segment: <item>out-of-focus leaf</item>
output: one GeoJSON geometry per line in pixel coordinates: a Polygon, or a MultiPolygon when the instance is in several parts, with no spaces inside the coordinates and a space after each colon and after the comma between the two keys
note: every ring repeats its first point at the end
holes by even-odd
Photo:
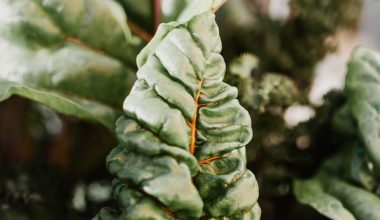
{"type": "Polygon", "coordinates": [[[121,6],[113,0],[18,0],[6,0],[0,2],[0,77],[15,82],[27,85],[33,88],[41,88],[83,96],[105,103],[120,105],[128,92],[135,78],[131,70],[135,66],[134,61],[141,42],[136,38],[132,37],[127,25],[126,16],[121,6]]]}
{"type": "MultiPolygon", "coordinates": [[[[154,20],[155,18],[154,5],[157,0],[139,0],[137,4],[135,0],[119,0],[124,7],[127,13],[130,20],[135,23],[149,32],[154,32],[154,20]]],[[[158,13],[160,13],[158,17],[160,23],[165,22],[175,21],[178,17],[181,12],[186,6],[190,0],[159,0],[159,9],[158,13]]]]}
{"type": "Polygon", "coordinates": [[[323,177],[322,181],[326,190],[332,195],[339,199],[350,212],[359,220],[375,220],[380,219],[380,199],[374,194],[370,192],[352,185],[344,181],[338,179],[332,176],[328,176],[324,178],[323,177]]]}
{"type": "Polygon", "coordinates": [[[107,159],[108,170],[118,178],[113,193],[121,208],[120,213],[113,213],[108,208],[101,211],[95,219],[200,219],[219,219],[223,218],[234,219],[260,219],[260,209],[258,203],[258,186],[255,177],[246,167],[246,159],[245,146],[252,138],[251,120],[249,114],[237,101],[237,89],[224,83],[225,64],[221,54],[221,42],[214,14],[207,12],[198,15],[184,23],[174,22],[161,25],[152,41],[142,50],[137,59],[139,69],[137,74],[138,78],[131,92],[124,102],[124,116],[118,120],[116,131],[120,145],[111,152],[107,159]]]}
{"type": "Polygon", "coordinates": [[[244,54],[232,61],[229,70],[229,74],[226,80],[239,88],[239,98],[243,104],[243,105],[263,112],[268,105],[285,107],[289,106],[297,100],[298,94],[298,89],[294,82],[289,78],[281,74],[269,73],[265,74],[260,81],[254,79],[253,72],[259,67],[259,61],[257,57],[251,54],[244,54]]]}
{"type": "Polygon", "coordinates": [[[254,80],[252,74],[253,70],[258,69],[259,61],[257,57],[251,54],[243,54],[237,58],[232,61],[229,68],[229,73],[230,73],[227,77],[227,82],[231,83],[237,87],[239,91],[239,99],[245,106],[255,108],[255,109],[259,108],[261,102],[261,98],[257,93],[254,88],[254,80]]]}
{"type": "Polygon", "coordinates": [[[295,180],[293,187],[294,193],[298,201],[301,203],[312,206],[315,209],[322,214],[332,219],[337,220],[355,220],[355,218],[350,211],[345,208],[342,203],[338,199],[326,192],[319,178],[314,178],[307,180],[295,180]]]}
{"type": "Polygon", "coordinates": [[[310,205],[323,215],[335,220],[346,220],[350,219],[367,220],[375,220],[380,219],[380,199],[374,194],[370,192],[352,185],[329,174],[325,174],[323,171],[312,179],[306,180],[296,180],[294,184],[294,192],[297,199],[302,203],[310,205]]]}
{"type": "Polygon", "coordinates": [[[61,113],[83,119],[100,123],[106,127],[111,130],[114,128],[114,124],[115,120],[118,115],[118,111],[106,105],[97,102],[84,99],[83,98],[75,97],[45,90],[38,90],[24,85],[1,79],[0,80],[0,102],[8,98],[13,95],[18,95],[40,103],[44,104],[61,113]]]}
{"type": "Polygon", "coordinates": [[[259,88],[261,96],[263,97],[263,106],[269,105],[287,107],[293,104],[297,99],[299,92],[297,87],[291,79],[284,75],[273,73],[266,73],[260,82],[259,88]]]}
{"type": "MultiPolygon", "coordinates": [[[[296,180],[294,183],[294,193],[297,199],[302,203],[310,205],[323,214],[333,219],[351,219],[347,213],[351,213],[354,219],[363,220],[373,220],[380,219],[380,198],[372,192],[349,183],[354,179],[346,175],[352,175],[352,168],[358,172],[362,172],[356,168],[356,162],[349,160],[351,152],[350,148],[345,148],[344,150],[332,158],[326,161],[317,175],[311,179],[305,180],[296,180]]],[[[358,176],[359,174],[353,174],[358,176]]]]}
{"type": "Polygon", "coordinates": [[[364,143],[364,148],[374,164],[374,167],[377,173],[380,174],[380,54],[365,48],[359,47],[354,51],[351,59],[348,65],[348,71],[346,79],[345,92],[348,100],[347,104],[351,114],[356,122],[359,135],[364,143]]]}
{"type": "Polygon", "coordinates": [[[357,128],[354,120],[353,119],[348,105],[345,105],[339,109],[335,114],[333,117],[333,125],[336,130],[341,133],[351,135],[356,135],[356,132],[357,128]]]}

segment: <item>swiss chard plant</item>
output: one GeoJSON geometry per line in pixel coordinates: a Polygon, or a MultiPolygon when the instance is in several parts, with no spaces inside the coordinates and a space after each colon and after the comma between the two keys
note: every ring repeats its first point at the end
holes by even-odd
{"type": "MultiPolygon", "coordinates": [[[[209,218],[260,219],[260,208],[257,203],[258,187],[255,177],[246,167],[246,157],[245,146],[252,138],[251,120],[249,114],[237,101],[237,89],[224,83],[225,64],[221,54],[221,41],[213,13],[225,2],[201,1],[189,5],[179,19],[183,22],[173,22],[160,25],[154,36],[137,57],[138,70],[136,74],[137,78],[123,105],[123,116],[118,119],[115,133],[121,144],[106,157],[109,171],[117,177],[114,187],[114,198],[119,201],[119,208],[115,213],[106,209],[102,210],[96,218],[103,219],[190,219],[209,218]]],[[[54,1],[4,1],[1,5],[9,10],[2,20],[2,48],[11,52],[2,57],[1,100],[15,94],[46,104],[59,112],[90,120],[97,121],[112,129],[112,122],[118,113],[111,106],[120,104],[120,99],[128,93],[134,80],[132,61],[136,50],[141,46],[141,40],[131,35],[121,6],[114,1],[91,1],[76,2],[54,1]]]]}
{"type": "Polygon", "coordinates": [[[121,208],[120,217],[107,210],[100,212],[99,219],[123,218],[128,219],[196,219],[203,218],[260,219],[260,209],[257,203],[258,189],[255,177],[246,167],[246,158],[245,145],[251,140],[252,134],[250,115],[237,101],[237,89],[223,82],[225,67],[224,60],[220,54],[221,44],[218,28],[213,14],[206,12],[195,16],[185,23],[174,22],[161,25],[154,37],[137,57],[138,68],[137,80],[123,104],[124,116],[118,120],[116,131],[120,144],[107,158],[108,170],[117,177],[114,187],[114,196],[121,208]]]}
{"type": "Polygon", "coordinates": [[[336,1],[289,0],[288,4],[289,14],[281,19],[272,17],[269,8],[275,1],[223,0],[0,0],[0,219],[89,219],[100,220],[137,219],[212,219],[253,220],[266,219],[295,219],[380,220],[380,118],[380,54],[363,46],[355,49],[348,64],[344,90],[327,93],[322,106],[310,104],[308,94],[316,64],[336,47],[334,39],[340,30],[355,29],[362,6],[362,0],[336,1]],[[49,168],[28,166],[18,171],[6,163],[14,158],[10,153],[12,147],[22,156],[34,154],[38,163],[47,163],[49,168]],[[291,107],[306,106],[315,112],[314,116],[304,122],[292,125],[285,119],[291,107]],[[17,149],[34,138],[38,140],[38,153],[17,149]],[[46,139],[40,126],[34,126],[41,117],[44,121],[45,130],[53,130],[46,139]],[[56,161],[61,165],[64,174],[51,172],[56,161]],[[14,132],[18,127],[28,131],[27,137],[14,132]],[[69,181],[58,184],[60,175],[66,175],[69,181]],[[97,176],[103,175],[99,182],[90,182],[97,176]],[[52,149],[43,147],[47,143],[53,145],[52,149]],[[101,168],[96,163],[100,154],[101,168]]]}

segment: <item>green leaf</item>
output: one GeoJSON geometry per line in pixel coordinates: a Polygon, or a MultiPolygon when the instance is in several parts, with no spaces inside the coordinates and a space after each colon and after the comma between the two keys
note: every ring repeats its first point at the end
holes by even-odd
{"type": "Polygon", "coordinates": [[[345,92],[348,99],[348,107],[357,125],[359,134],[364,144],[365,149],[368,155],[374,164],[375,171],[380,174],[380,113],[380,54],[362,47],[358,47],[353,53],[352,57],[348,65],[348,70],[346,79],[345,92]]]}
{"type": "Polygon", "coordinates": [[[229,73],[226,77],[227,81],[231,83],[237,87],[239,91],[239,99],[242,103],[245,106],[257,109],[261,108],[261,103],[262,101],[260,96],[256,90],[255,92],[254,84],[254,80],[252,76],[252,72],[258,68],[259,64],[259,60],[255,55],[247,53],[248,54],[243,54],[236,58],[232,61],[229,67],[229,73]]]}
{"type": "Polygon", "coordinates": [[[161,25],[152,41],[138,55],[137,62],[139,69],[137,73],[138,78],[124,103],[124,116],[117,121],[116,133],[120,143],[107,157],[107,169],[117,177],[114,188],[114,196],[122,210],[117,213],[104,208],[95,219],[225,219],[260,219],[260,208],[257,202],[258,196],[258,186],[255,177],[246,167],[245,145],[252,139],[251,119],[248,113],[237,101],[237,89],[224,83],[225,63],[220,53],[221,45],[218,28],[213,14],[207,12],[196,16],[184,23],[174,22],[161,25]]]}
{"type": "Polygon", "coordinates": [[[40,88],[87,97],[104,103],[120,105],[127,94],[135,78],[133,73],[135,57],[141,45],[141,41],[132,36],[127,26],[126,16],[121,6],[112,0],[6,0],[0,2],[1,11],[0,16],[0,62],[1,70],[0,77],[15,82],[38,89],[40,88]]]}
{"type": "MultiPolygon", "coordinates": [[[[352,166],[356,166],[356,161],[351,161],[348,159],[350,156],[351,150],[343,149],[345,150],[336,156],[326,161],[317,175],[311,179],[305,180],[296,180],[294,183],[294,194],[299,202],[310,205],[322,214],[332,219],[344,219],[373,220],[380,219],[380,198],[373,193],[348,182],[351,179],[343,179],[347,174],[352,175],[346,172],[352,172],[352,168],[356,169],[357,172],[361,172],[352,166]]],[[[356,173],[355,175],[361,175],[356,173]]]]}
{"type": "Polygon", "coordinates": [[[341,200],[343,204],[347,207],[358,220],[375,220],[380,219],[380,199],[374,194],[363,189],[359,188],[340,180],[330,176],[327,182],[325,178],[324,181],[325,187],[330,194],[341,200]]]}
{"type": "Polygon", "coordinates": [[[197,15],[204,12],[209,12],[213,9],[215,8],[223,2],[225,0],[191,0],[181,13],[178,18],[178,21],[183,22],[187,21],[196,15],[197,15]]]}
{"type": "Polygon", "coordinates": [[[332,219],[339,220],[357,219],[360,220],[375,220],[380,219],[380,199],[375,195],[363,189],[354,186],[331,175],[323,173],[323,170],[320,174],[313,178],[308,180],[296,180],[294,184],[294,192],[297,199],[302,203],[310,205],[322,214],[332,219]]]}
{"type": "Polygon", "coordinates": [[[56,93],[51,91],[41,90],[37,90],[24,85],[19,84],[6,80],[0,79],[0,102],[8,98],[13,95],[18,95],[25,98],[44,104],[61,113],[87,120],[88,120],[100,123],[106,127],[111,130],[113,129],[115,120],[119,112],[103,104],[97,102],[91,101],[85,99],[56,93]]]}
{"type": "Polygon", "coordinates": [[[255,80],[252,75],[253,71],[257,70],[259,66],[259,61],[256,56],[248,53],[249,54],[243,54],[235,59],[231,62],[228,74],[227,81],[236,86],[239,90],[239,99],[244,106],[263,112],[268,105],[283,107],[289,106],[297,100],[299,92],[297,87],[291,79],[283,75],[274,73],[266,73],[261,80],[255,80]]]}
{"type": "Polygon", "coordinates": [[[327,193],[322,184],[319,178],[315,178],[307,180],[295,180],[293,186],[294,194],[299,202],[303,204],[309,205],[325,216],[335,220],[355,220],[355,218],[349,210],[347,210],[339,200],[333,196],[327,193]]]}

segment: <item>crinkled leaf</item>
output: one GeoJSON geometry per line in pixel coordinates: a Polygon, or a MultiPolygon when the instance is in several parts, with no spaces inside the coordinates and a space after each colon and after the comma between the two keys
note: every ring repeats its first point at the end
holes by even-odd
{"type": "Polygon", "coordinates": [[[110,107],[100,103],[94,101],[90,101],[82,98],[74,97],[45,90],[37,90],[30,87],[9,81],[0,79],[0,102],[8,98],[13,95],[18,95],[25,98],[44,104],[61,113],[87,120],[96,122],[100,123],[105,126],[109,129],[112,130],[114,126],[114,122],[119,112],[110,107]]]}
{"type": "Polygon", "coordinates": [[[15,82],[38,89],[42,88],[59,92],[73,94],[106,103],[120,105],[128,92],[135,78],[134,73],[129,70],[134,68],[134,61],[140,45],[139,40],[131,36],[126,21],[126,16],[121,6],[113,0],[19,0],[6,0],[0,2],[0,77],[15,82]]]}
{"type": "Polygon", "coordinates": [[[363,141],[365,149],[369,156],[373,161],[376,172],[379,174],[380,170],[380,54],[365,48],[359,47],[354,51],[348,66],[348,71],[346,79],[345,92],[348,99],[348,107],[357,125],[359,135],[363,141]]]}
{"type": "Polygon", "coordinates": [[[175,22],[161,25],[152,41],[142,50],[137,59],[139,69],[137,73],[138,78],[124,103],[124,116],[118,120],[116,131],[120,144],[107,158],[107,165],[110,172],[117,177],[114,194],[121,208],[120,212],[116,214],[104,208],[96,219],[172,219],[197,219],[201,217],[207,219],[260,219],[260,208],[257,202],[258,196],[258,186],[255,177],[246,167],[245,146],[252,138],[251,120],[249,114],[237,101],[237,89],[224,83],[225,63],[220,54],[221,43],[214,15],[207,12],[196,16],[184,23],[175,22]]]}

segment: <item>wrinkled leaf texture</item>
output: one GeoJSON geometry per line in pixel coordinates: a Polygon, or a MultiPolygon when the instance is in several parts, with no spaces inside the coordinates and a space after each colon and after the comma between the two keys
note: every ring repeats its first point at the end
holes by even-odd
{"type": "MultiPolygon", "coordinates": [[[[87,110],[87,114],[92,114],[92,107],[98,108],[106,108],[116,114],[113,107],[120,106],[136,78],[133,70],[135,66],[134,62],[137,52],[141,47],[141,41],[132,36],[127,26],[126,15],[119,3],[111,0],[5,0],[0,2],[0,77],[3,86],[7,81],[11,81],[8,85],[0,87],[2,93],[8,93],[7,97],[13,94],[20,95],[27,98],[39,96],[39,93],[52,93],[39,101],[52,107],[59,112],[95,121],[104,121],[110,119],[106,117],[97,120],[97,114],[90,117],[83,117],[83,111],[87,110]],[[28,92],[37,94],[12,93],[15,89],[8,90],[8,87],[13,87],[15,83],[25,88],[30,88],[28,92]],[[70,102],[83,106],[80,111],[71,111],[70,102]],[[88,100],[92,105],[81,105],[88,100]],[[58,101],[61,107],[55,109],[58,101]],[[54,96],[54,100],[47,98],[54,96]]],[[[114,121],[109,121],[105,123],[113,125],[114,121]]]]}
{"type": "Polygon", "coordinates": [[[114,198],[118,201],[119,210],[102,209],[94,219],[200,219],[260,219],[260,209],[257,202],[258,188],[255,177],[246,167],[245,146],[252,138],[251,120],[249,114],[237,101],[237,89],[222,82],[226,66],[220,54],[221,44],[218,28],[213,14],[206,12],[192,18],[185,23],[175,22],[161,25],[152,41],[142,50],[137,59],[139,69],[137,73],[138,78],[124,104],[124,116],[117,121],[116,131],[120,144],[107,157],[107,168],[116,178],[114,188],[114,198]]]}

